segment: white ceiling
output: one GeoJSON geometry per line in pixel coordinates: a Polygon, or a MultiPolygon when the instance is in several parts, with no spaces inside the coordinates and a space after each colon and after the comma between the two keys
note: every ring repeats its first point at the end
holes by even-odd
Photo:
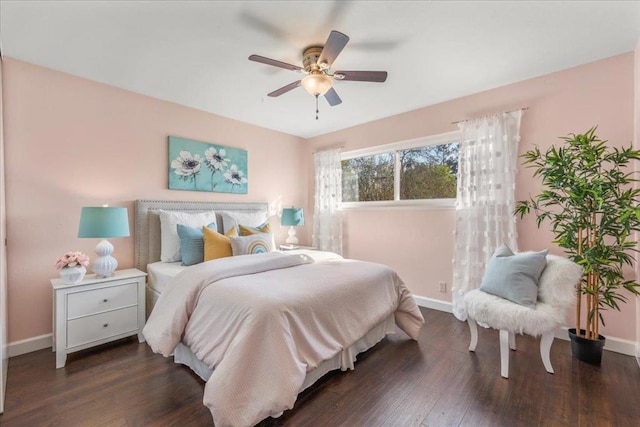
{"type": "Polygon", "coordinates": [[[20,1],[0,0],[0,38],[4,55],[176,103],[307,138],[630,51],[640,39],[640,1],[586,1],[468,2],[374,1],[20,1]],[[336,82],[334,86],[344,103],[332,108],[321,98],[319,121],[315,120],[315,99],[300,88],[274,99],[266,94],[300,78],[300,74],[246,60],[253,53],[301,66],[301,50],[311,44],[323,44],[332,28],[350,36],[351,40],[334,64],[333,70],[385,70],[389,72],[387,83],[336,82]]]}

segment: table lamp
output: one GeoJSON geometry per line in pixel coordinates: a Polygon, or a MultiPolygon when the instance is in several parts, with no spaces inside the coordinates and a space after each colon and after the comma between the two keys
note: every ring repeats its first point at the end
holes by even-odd
{"type": "MultiPolygon", "coordinates": [[[[78,235],[81,238],[102,238],[125,237],[130,236],[127,207],[112,207],[104,206],[102,207],[83,207],[81,213],[78,235]]],[[[118,265],[117,260],[111,256],[115,247],[106,240],[101,240],[96,247],[95,251],[98,256],[91,264],[91,269],[95,273],[97,278],[104,278],[112,276],[118,265]]]]}
{"type": "Polygon", "coordinates": [[[298,240],[296,236],[296,232],[294,226],[304,226],[304,216],[302,208],[293,208],[284,208],[282,212],[281,225],[290,227],[288,231],[288,237],[286,240],[286,244],[296,245],[298,244],[298,240]]]}

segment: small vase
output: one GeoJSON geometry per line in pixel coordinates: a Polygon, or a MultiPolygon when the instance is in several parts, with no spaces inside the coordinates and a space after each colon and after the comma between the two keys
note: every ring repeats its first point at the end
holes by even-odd
{"type": "Polygon", "coordinates": [[[60,270],[60,276],[63,282],[68,285],[77,284],[81,282],[84,277],[86,273],[86,268],[83,266],[76,266],[72,267],[65,267],[60,270]]]}

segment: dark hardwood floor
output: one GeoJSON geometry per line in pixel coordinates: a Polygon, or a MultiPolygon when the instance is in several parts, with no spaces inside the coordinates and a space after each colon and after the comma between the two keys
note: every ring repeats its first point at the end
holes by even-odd
{"type": "MultiPolygon", "coordinates": [[[[518,351],[511,353],[510,379],[501,379],[497,331],[480,329],[476,353],[467,352],[469,334],[467,325],[442,312],[423,309],[426,321],[418,342],[411,341],[402,333],[391,335],[359,358],[355,371],[331,373],[300,395],[294,408],[279,418],[262,421],[261,426],[606,426],[640,426],[640,370],[634,358],[606,351],[600,368],[572,359],[568,341],[555,340],[551,354],[555,375],[546,374],[540,359],[538,341],[528,337],[518,337],[518,351]]],[[[202,404],[203,384],[190,370],[151,352],[147,345],[139,345],[135,339],[128,339],[68,356],[67,366],[56,371],[54,353],[47,349],[10,359],[5,412],[0,418],[1,426],[202,426],[213,425],[210,413],[202,404]]]]}

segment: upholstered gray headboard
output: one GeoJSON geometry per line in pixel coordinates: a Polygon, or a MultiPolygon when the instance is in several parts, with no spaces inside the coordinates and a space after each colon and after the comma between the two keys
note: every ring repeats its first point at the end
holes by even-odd
{"type": "Polygon", "coordinates": [[[268,212],[268,203],[231,203],[209,202],[170,201],[162,200],[136,200],[135,205],[135,267],[146,272],[147,264],[160,260],[161,246],[159,210],[190,212],[199,212],[211,210],[216,211],[217,223],[221,233],[222,222],[220,212],[268,212]]]}

